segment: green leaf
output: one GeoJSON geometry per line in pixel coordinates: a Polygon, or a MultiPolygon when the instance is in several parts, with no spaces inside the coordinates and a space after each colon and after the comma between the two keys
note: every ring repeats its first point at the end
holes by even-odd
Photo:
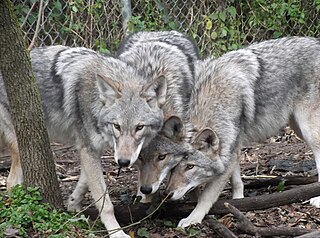
{"type": "Polygon", "coordinates": [[[209,18],[212,20],[217,20],[218,18],[218,14],[217,13],[213,13],[209,15],[209,18]]]}
{"type": "Polygon", "coordinates": [[[285,185],[285,180],[282,180],[282,182],[281,180],[277,186],[277,191],[280,192],[284,191],[285,185]]]}
{"type": "Polygon", "coordinates": [[[216,33],[215,31],[211,33],[210,38],[213,40],[217,39],[218,37],[217,31],[216,33]]]}
{"type": "Polygon", "coordinates": [[[232,6],[231,6],[227,8],[227,10],[230,14],[232,18],[235,18],[237,14],[236,8],[232,6]]]}
{"type": "Polygon", "coordinates": [[[199,234],[200,234],[200,230],[196,228],[191,227],[191,228],[188,229],[187,232],[190,237],[195,236],[199,234]]]}
{"type": "Polygon", "coordinates": [[[60,1],[58,0],[55,2],[55,9],[59,10],[61,13],[62,7],[62,5],[60,1]]]}
{"type": "Polygon", "coordinates": [[[164,224],[165,226],[170,227],[176,227],[176,226],[172,221],[166,220],[165,219],[164,224]]]}
{"type": "Polygon", "coordinates": [[[211,30],[212,28],[212,22],[209,18],[206,23],[206,30],[211,30]]]}
{"type": "Polygon", "coordinates": [[[169,24],[168,24],[170,29],[174,30],[177,29],[176,24],[175,26],[175,22],[169,22],[169,24]]]}
{"type": "Polygon", "coordinates": [[[220,19],[224,22],[226,20],[226,16],[225,12],[221,12],[218,14],[220,19]]]}
{"type": "Polygon", "coordinates": [[[144,228],[139,228],[137,232],[138,236],[144,238],[149,238],[150,236],[148,231],[147,228],[146,228],[142,227],[144,228]]]}
{"type": "Polygon", "coordinates": [[[77,13],[78,12],[78,8],[77,7],[73,5],[71,9],[72,9],[73,12],[77,13]]]}
{"type": "Polygon", "coordinates": [[[220,37],[224,37],[227,36],[227,32],[228,33],[226,29],[221,29],[220,37]]]}
{"type": "Polygon", "coordinates": [[[276,31],[273,33],[273,37],[278,38],[282,36],[282,33],[278,31],[276,31]]]}

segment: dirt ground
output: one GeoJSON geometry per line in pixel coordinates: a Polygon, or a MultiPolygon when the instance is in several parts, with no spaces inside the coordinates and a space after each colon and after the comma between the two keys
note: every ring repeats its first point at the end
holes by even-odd
{"type": "MultiPolygon", "coordinates": [[[[293,134],[289,129],[285,128],[278,136],[269,139],[263,143],[255,144],[242,150],[241,161],[241,169],[245,184],[247,184],[254,180],[261,179],[261,176],[286,176],[290,175],[309,176],[316,175],[315,164],[311,150],[307,145],[293,134]]],[[[320,229],[320,209],[313,208],[308,202],[303,202],[262,210],[251,211],[243,213],[257,226],[262,227],[280,226],[287,227],[299,227],[313,229],[320,229]]],[[[167,220],[153,219],[149,219],[138,225],[132,227],[127,230],[133,233],[135,237],[145,237],[156,238],[163,237],[168,238],[201,237],[219,237],[209,226],[208,222],[205,220],[201,225],[197,225],[187,232],[183,232],[174,228],[179,220],[173,218],[167,220]]],[[[118,177],[118,167],[111,156],[104,156],[103,161],[103,165],[105,169],[105,176],[110,188],[110,195],[114,204],[122,203],[132,199],[136,192],[137,172],[134,168],[123,169],[118,177]]],[[[58,174],[63,195],[65,202],[71,193],[79,177],[79,162],[78,155],[74,148],[56,144],[52,145],[56,160],[58,174]]],[[[217,219],[235,233],[239,237],[244,238],[256,236],[248,235],[238,229],[236,225],[238,221],[230,214],[222,216],[216,216],[217,219]]],[[[2,191],[5,187],[5,179],[8,174],[8,167],[9,159],[5,155],[1,157],[0,170],[0,184],[2,191]]],[[[245,189],[245,196],[248,197],[276,192],[276,187],[269,186],[257,189],[245,189]]],[[[231,190],[226,188],[220,198],[231,198],[231,190]]],[[[90,195],[87,195],[86,203],[91,202],[90,195]]],[[[295,186],[285,186],[285,190],[293,187],[295,186]]]]}

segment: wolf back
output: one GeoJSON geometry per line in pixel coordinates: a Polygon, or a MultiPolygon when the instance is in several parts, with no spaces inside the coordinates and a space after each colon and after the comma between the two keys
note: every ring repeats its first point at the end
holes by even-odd
{"type": "Polygon", "coordinates": [[[194,61],[200,58],[200,54],[198,46],[195,43],[193,39],[185,34],[177,31],[171,30],[173,31],[159,31],[147,32],[141,31],[143,32],[137,32],[130,35],[122,42],[118,50],[118,54],[128,50],[136,44],[144,43],[149,42],[162,42],[177,47],[187,56],[189,65],[192,69],[194,61]]]}
{"type": "Polygon", "coordinates": [[[119,58],[136,68],[147,76],[151,78],[155,75],[162,75],[167,79],[168,87],[168,91],[166,103],[163,109],[166,115],[166,119],[176,113],[180,116],[184,117],[184,114],[182,110],[186,110],[189,101],[190,95],[194,82],[194,62],[199,59],[199,50],[191,38],[184,34],[176,31],[156,31],[154,32],[139,32],[129,35],[123,42],[119,48],[117,54],[119,58]]]}

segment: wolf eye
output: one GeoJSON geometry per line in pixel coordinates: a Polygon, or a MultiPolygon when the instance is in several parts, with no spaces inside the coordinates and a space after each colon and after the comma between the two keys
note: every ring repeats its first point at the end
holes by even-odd
{"type": "Polygon", "coordinates": [[[118,124],[113,124],[114,128],[120,131],[120,125],[118,124]]]}
{"type": "Polygon", "coordinates": [[[164,160],[166,156],[167,155],[159,155],[158,158],[160,160],[164,160]]]}
{"type": "Polygon", "coordinates": [[[139,160],[142,160],[142,156],[140,154],[138,157],[139,160]]]}
{"type": "Polygon", "coordinates": [[[144,127],[144,125],[139,125],[136,127],[136,131],[142,130],[144,127]]]}
{"type": "Polygon", "coordinates": [[[184,156],[183,154],[183,159],[187,160],[189,157],[188,153],[187,155],[186,153],[184,156]]]}
{"type": "Polygon", "coordinates": [[[194,165],[192,164],[188,164],[186,168],[188,170],[190,170],[194,168],[194,165]]]}

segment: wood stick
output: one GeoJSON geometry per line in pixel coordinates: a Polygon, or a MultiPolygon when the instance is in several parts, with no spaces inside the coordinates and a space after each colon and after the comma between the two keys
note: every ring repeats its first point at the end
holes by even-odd
{"type": "MultiPolygon", "coordinates": [[[[241,199],[218,200],[209,211],[209,215],[215,214],[220,215],[229,213],[228,209],[224,207],[223,203],[227,202],[232,205],[237,207],[241,211],[247,211],[260,210],[284,205],[307,200],[313,197],[320,196],[320,183],[312,183],[314,184],[303,185],[286,191],[253,197],[249,197],[241,199]]],[[[196,204],[191,202],[166,202],[156,215],[159,218],[182,218],[188,216],[194,208],[196,204]]],[[[136,221],[147,215],[147,211],[151,204],[136,204],[134,205],[115,205],[115,214],[119,222],[126,224],[131,222],[129,219],[131,213],[134,221],[136,221]]],[[[96,218],[98,212],[91,209],[88,209],[85,213],[94,219],[96,218]]]]}
{"type": "Polygon", "coordinates": [[[214,230],[221,238],[237,238],[237,236],[224,225],[214,218],[209,218],[205,220],[208,222],[210,228],[214,230]]]}
{"type": "Polygon", "coordinates": [[[228,210],[230,212],[234,215],[239,222],[237,226],[237,228],[247,233],[247,234],[265,236],[271,237],[276,236],[292,236],[303,235],[317,230],[310,230],[302,228],[294,227],[273,227],[275,226],[269,227],[257,227],[235,207],[228,203],[223,204],[228,210]]]}

